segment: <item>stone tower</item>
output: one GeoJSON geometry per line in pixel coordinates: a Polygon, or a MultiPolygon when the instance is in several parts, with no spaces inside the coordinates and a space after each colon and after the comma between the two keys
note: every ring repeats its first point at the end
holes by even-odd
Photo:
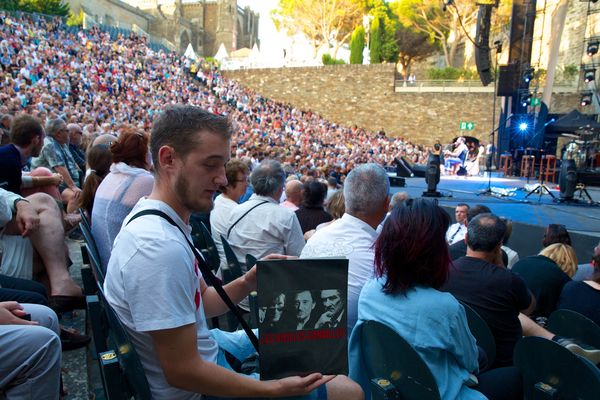
{"type": "Polygon", "coordinates": [[[237,4],[237,0],[217,0],[217,26],[215,34],[215,48],[218,48],[222,42],[229,53],[237,48],[237,31],[236,26],[237,4]]]}

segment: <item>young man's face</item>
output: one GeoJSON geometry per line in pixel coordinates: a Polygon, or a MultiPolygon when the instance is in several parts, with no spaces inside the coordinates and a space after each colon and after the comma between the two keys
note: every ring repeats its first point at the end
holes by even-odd
{"type": "Polygon", "coordinates": [[[230,141],[221,136],[208,132],[200,132],[200,143],[181,160],[181,166],[175,179],[175,185],[174,189],[181,204],[193,212],[209,212],[213,207],[213,198],[219,187],[227,185],[227,179],[225,175],[225,165],[229,159],[229,151],[230,141]]]}

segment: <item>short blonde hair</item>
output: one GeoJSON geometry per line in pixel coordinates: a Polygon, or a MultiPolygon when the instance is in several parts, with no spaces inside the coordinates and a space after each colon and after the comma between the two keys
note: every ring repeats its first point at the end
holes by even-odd
{"type": "Polygon", "coordinates": [[[553,260],[569,277],[573,277],[577,270],[578,260],[575,252],[573,248],[569,245],[561,243],[556,243],[548,246],[542,250],[539,254],[547,257],[553,260]]]}

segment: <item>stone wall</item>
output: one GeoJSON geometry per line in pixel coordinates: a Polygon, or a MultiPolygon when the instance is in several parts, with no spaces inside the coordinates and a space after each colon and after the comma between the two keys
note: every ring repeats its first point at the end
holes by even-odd
{"type": "MultiPolygon", "coordinates": [[[[304,110],[311,110],[337,123],[348,125],[357,125],[377,132],[382,128],[390,135],[408,138],[419,143],[430,144],[437,140],[447,142],[459,134],[467,134],[486,140],[492,128],[493,93],[394,93],[394,66],[390,64],[375,65],[348,65],[298,68],[244,70],[224,72],[227,77],[239,81],[242,85],[253,89],[270,99],[290,104],[304,110]],[[475,122],[475,130],[466,132],[459,130],[460,121],[475,122]]],[[[555,94],[550,112],[569,112],[578,104],[580,94],[555,94]]],[[[502,102],[497,100],[497,116],[502,102]]]]}
{"type": "Polygon", "coordinates": [[[72,1],[70,5],[73,11],[77,14],[82,7],[88,16],[93,18],[94,22],[99,22],[111,24],[127,29],[131,29],[134,24],[148,33],[151,22],[154,18],[150,15],[121,1],[115,0],[81,0],[79,1],[72,1]]]}

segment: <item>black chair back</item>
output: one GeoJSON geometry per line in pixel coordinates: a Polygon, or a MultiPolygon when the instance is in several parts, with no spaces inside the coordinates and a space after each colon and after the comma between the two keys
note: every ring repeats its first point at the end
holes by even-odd
{"type": "Polygon", "coordinates": [[[104,293],[101,286],[98,291],[99,298],[108,321],[109,329],[109,341],[118,358],[119,364],[123,375],[127,384],[125,387],[128,394],[136,399],[151,399],[150,391],[143,367],[129,336],[125,328],[112,308],[106,300],[104,293]]]}
{"type": "Polygon", "coordinates": [[[461,302],[465,310],[470,331],[477,341],[477,345],[481,347],[486,353],[489,367],[494,363],[496,353],[496,346],[495,339],[492,332],[483,318],[471,307],[465,303],[461,302]]]}
{"type": "Polygon", "coordinates": [[[391,382],[395,387],[400,399],[411,400],[440,400],[439,390],[431,371],[419,355],[407,341],[386,325],[375,321],[368,321],[359,326],[362,330],[361,351],[364,358],[364,365],[369,379],[386,380],[391,382]]]}
{"type": "Polygon", "coordinates": [[[550,399],[596,399],[600,391],[600,370],[589,361],[575,354],[553,341],[538,337],[531,336],[523,338],[516,343],[514,354],[514,364],[523,375],[524,395],[525,400],[550,399]]]}
{"type": "Polygon", "coordinates": [[[225,284],[242,276],[242,272],[241,267],[237,258],[230,245],[226,239],[221,235],[221,238],[223,247],[227,262],[227,266],[228,274],[223,269],[223,283],[225,284]]]}
{"type": "Polygon", "coordinates": [[[547,323],[547,329],[557,335],[575,339],[581,342],[592,346],[596,348],[600,349],[600,326],[590,319],[574,311],[565,309],[560,309],[553,312],[550,316],[547,323]]]}

